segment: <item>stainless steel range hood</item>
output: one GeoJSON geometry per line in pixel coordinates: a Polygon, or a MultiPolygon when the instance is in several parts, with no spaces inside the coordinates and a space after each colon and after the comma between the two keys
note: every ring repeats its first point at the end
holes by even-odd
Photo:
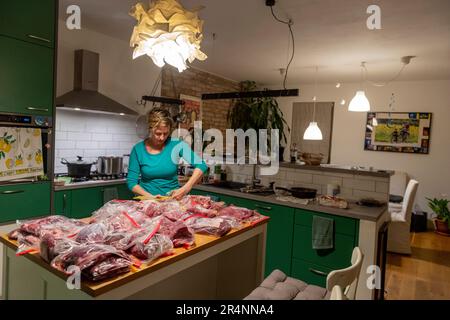
{"type": "Polygon", "coordinates": [[[75,50],[74,73],[74,90],[56,98],[56,107],[60,107],[77,108],[86,110],[107,112],[120,114],[137,115],[137,112],[98,92],[99,66],[99,54],[97,53],[86,50],[75,50]]]}

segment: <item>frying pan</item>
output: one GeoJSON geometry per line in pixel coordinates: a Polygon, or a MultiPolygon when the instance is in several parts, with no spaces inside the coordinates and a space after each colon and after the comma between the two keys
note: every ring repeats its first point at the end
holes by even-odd
{"type": "Polygon", "coordinates": [[[282,187],[276,187],[276,189],[284,190],[289,192],[293,195],[292,196],[303,199],[311,199],[316,197],[317,191],[316,189],[305,188],[301,187],[286,188],[282,187]]]}

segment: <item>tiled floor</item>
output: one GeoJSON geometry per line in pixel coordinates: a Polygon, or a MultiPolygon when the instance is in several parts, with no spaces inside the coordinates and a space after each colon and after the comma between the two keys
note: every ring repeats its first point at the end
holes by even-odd
{"type": "Polygon", "coordinates": [[[385,299],[390,300],[433,300],[450,299],[450,237],[442,236],[430,231],[431,232],[417,233],[411,233],[412,252],[411,256],[402,255],[389,253],[387,259],[386,282],[386,290],[385,299]]]}

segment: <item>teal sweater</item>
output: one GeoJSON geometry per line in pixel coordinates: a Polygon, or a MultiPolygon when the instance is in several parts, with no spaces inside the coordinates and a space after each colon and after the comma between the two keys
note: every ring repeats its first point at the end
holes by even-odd
{"type": "Polygon", "coordinates": [[[182,158],[192,165],[206,173],[207,166],[203,160],[196,154],[192,150],[184,141],[168,138],[164,149],[158,154],[150,154],[146,149],[144,141],[137,143],[133,148],[130,155],[127,182],[128,187],[131,191],[138,184],[146,191],[153,195],[165,195],[179,187],[177,171],[179,160],[182,158]]]}

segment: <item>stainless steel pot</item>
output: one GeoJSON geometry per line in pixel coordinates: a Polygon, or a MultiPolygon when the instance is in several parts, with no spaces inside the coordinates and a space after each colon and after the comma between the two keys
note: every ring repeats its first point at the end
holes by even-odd
{"type": "Polygon", "coordinates": [[[99,158],[98,156],[97,167],[97,172],[98,174],[107,175],[121,175],[123,172],[123,157],[101,156],[99,158]]]}
{"type": "Polygon", "coordinates": [[[88,177],[90,176],[91,168],[92,164],[95,164],[97,162],[91,163],[89,163],[85,161],[83,161],[81,156],[77,156],[78,160],[73,162],[70,162],[63,158],[61,159],[61,163],[67,165],[68,169],[68,176],[78,178],[84,177],[88,177]]]}

